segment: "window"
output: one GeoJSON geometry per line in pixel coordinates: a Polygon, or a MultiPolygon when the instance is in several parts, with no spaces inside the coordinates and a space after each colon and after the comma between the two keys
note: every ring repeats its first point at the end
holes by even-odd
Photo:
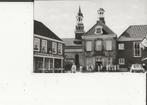
{"type": "Polygon", "coordinates": [[[87,41],[86,44],[86,51],[92,51],[92,41],[87,41]]]}
{"type": "Polygon", "coordinates": [[[53,58],[50,58],[50,69],[51,69],[55,68],[53,66],[53,58]]]}
{"type": "Polygon", "coordinates": [[[42,40],[42,44],[41,48],[43,53],[47,53],[47,40],[42,40]]]}
{"type": "Polygon", "coordinates": [[[118,46],[119,51],[120,50],[124,50],[124,43],[119,43],[118,46]]]}
{"type": "Polygon", "coordinates": [[[112,49],[112,40],[106,40],[106,49],[107,51],[111,51],[112,49]]]}
{"type": "Polygon", "coordinates": [[[120,65],[124,65],[125,63],[125,59],[123,58],[119,58],[119,63],[120,65]]]}
{"type": "Polygon", "coordinates": [[[97,51],[101,51],[102,49],[102,41],[101,40],[97,40],[96,43],[95,51],[96,50],[97,51]]]}
{"type": "Polygon", "coordinates": [[[102,34],[103,33],[102,30],[102,26],[96,26],[95,29],[95,34],[102,34]]]}
{"type": "Polygon", "coordinates": [[[63,47],[62,44],[58,44],[58,54],[61,55],[62,55],[62,53],[63,49],[62,51],[63,47]]]}
{"type": "Polygon", "coordinates": [[[107,59],[107,65],[112,65],[112,63],[113,59],[111,57],[107,59]]]}
{"type": "Polygon", "coordinates": [[[34,51],[39,51],[40,49],[40,39],[38,38],[34,38],[34,51]]]}
{"type": "Polygon", "coordinates": [[[134,47],[133,45],[134,53],[134,57],[141,57],[141,52],[140,43],[138,42],[134,42],[134,47]]]}
{"type": "Polygon", "coordinates": [[[61,68],[61,59],[55,59],[54,64],[55,68],[61,68]]]}
{"type": "Polygon", "coordinates": [[[52,42],[52,50],[53,54],[57,54],[57,43],[56,42],[52,42]]]}
{"type": "Polygon", "coordinates": [[[47,44],[48,48],[48,53],[50,53],[51,55],[52,51],[52,41],[48,40],[48,46],[47,44]]]}

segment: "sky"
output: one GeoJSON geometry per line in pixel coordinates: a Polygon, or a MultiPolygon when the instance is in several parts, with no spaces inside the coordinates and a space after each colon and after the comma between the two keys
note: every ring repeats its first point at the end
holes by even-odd
{"type": "Polygon", "coordinates": [[[97,10],[102,7],[105,11],[104,15],[105,17],[106,25],[119,36],[131,25],[143,25],[147,24],[147,8],[146,3],[147,5],[147,0],[53,0],[36,0],[34,3],[34,19],[35,19],[42,22],[43,23],[56,34],[61,38],[73,38],[75,34],[75,32],[76,18],[78,11],[80,5],[82,12],[84,16],[83,22],[84,24],[85,31],[87,31],[95,24],[98,19],[98,15],[97,10]]]}

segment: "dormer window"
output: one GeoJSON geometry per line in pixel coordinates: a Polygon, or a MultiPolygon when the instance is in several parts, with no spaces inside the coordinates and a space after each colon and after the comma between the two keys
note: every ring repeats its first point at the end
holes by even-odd
{"type": "Polygon", "coordinates": [[[102,34],[103,32],[102,30],[102,26],[96,26],[95,29],[95,34],[102,34]]]}

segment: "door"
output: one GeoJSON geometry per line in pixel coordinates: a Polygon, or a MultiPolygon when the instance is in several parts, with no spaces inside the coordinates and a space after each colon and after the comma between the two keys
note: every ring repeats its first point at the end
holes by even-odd
{"type": "Polygon", "coordinates": [[[75,56],[75,64],[77,68],[78,70],[80,65],[79,62],[79,55],[77,53],[75,56]]]}

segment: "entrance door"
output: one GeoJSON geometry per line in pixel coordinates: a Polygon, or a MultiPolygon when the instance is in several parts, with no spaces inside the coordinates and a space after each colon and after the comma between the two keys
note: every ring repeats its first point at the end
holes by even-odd
{"type": "Polygon", "coordinates": [[[102,61],[96,61],[96,65],[95,63],[96,69],[97,71],[101,71],[102,69],[102,61]]]}
{"type": "Polygon", "coordinates": [[[97,57],[96,59],[95,66],[97,71],[101,71],[102,69],[103,64],[102,59],[102,57],[97,57]]]}
{"type": "Polygon", "coordinates": [[[43,72],[43,58],[39,57],[34,57],[34,72],[43,72]]]}
{"type": "Polygon", "coordinates": [[[80,67],[79,62],[79,55],[77,53],[75,56],[75,64],[77,68],[78,69],[79,69],[79,65],[80,67]]]}

